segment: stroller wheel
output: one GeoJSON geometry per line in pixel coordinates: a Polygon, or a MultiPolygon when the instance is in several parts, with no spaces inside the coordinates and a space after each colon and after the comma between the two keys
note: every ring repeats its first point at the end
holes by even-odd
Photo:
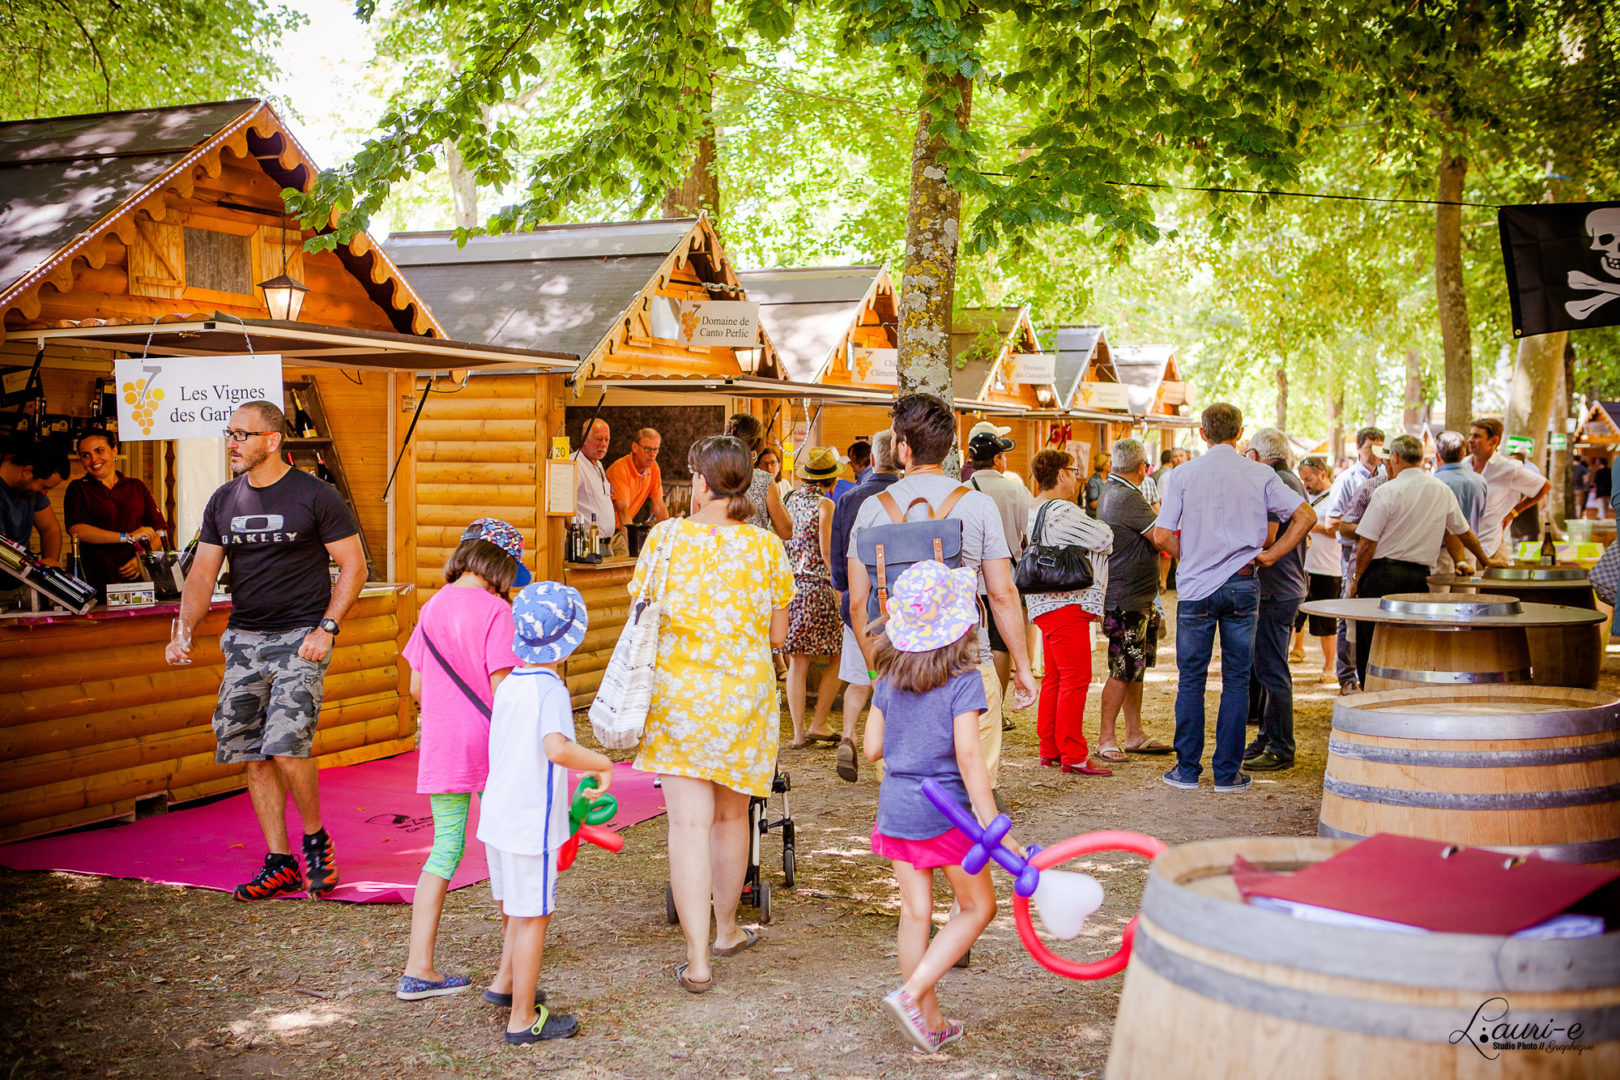
{"type": "Polygon", "coordinates": [[[795,887],[795,871],[796,863],[795,850],[791,845],[784,848],[783,858],[784,886],[790,889],[795,887]]]}
{"type": "Polygon", "coordinates": [[[666,885],[666,892],[665,896],[666,906],[666,922],[670,925],[676,925],[679,921],[678,913],[676,909],[671,886],[666,885]]]}
{"type": "Polygon", "coordinates": [[[762,925],[768,925],[771,921],[771,909],[770,888],[768,883],[761,881],[757,888],[757,901],[756,906],[759,913],[759,920],[762,925]]]}

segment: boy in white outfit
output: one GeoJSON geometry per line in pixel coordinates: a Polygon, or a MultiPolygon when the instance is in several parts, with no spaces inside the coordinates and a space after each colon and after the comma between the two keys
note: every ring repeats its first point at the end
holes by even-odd
{"type": "MultiPolygon", "coordinates": [[[[539,581],[525,587],[514,600],[514,653],[523,661],[495,691],[490,730],[490,768],[476,837],[485,844],[493,896],[499,902],[505,923],[501,964],[503,977],[509,970],[513,989],[537,986],[547,926],[554,907],[559,851],[570,838],[570,768],[596,778],[598,795],[607,791],[611,781],[611,761],[576,744],[570,694],[556,667],[582,642],[588,621],[583,599],[575,589],[552,581],[539,581]]],[[[572,1015],[553,1015],[532,995],[514,991],[505,1036],[506,1043],[521,1044],[575,1036],[580,1025],[572,1015]]]]}

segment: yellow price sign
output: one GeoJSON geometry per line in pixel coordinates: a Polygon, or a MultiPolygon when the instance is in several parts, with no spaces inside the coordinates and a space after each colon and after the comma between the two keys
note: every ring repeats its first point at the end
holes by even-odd
{"type": "Polygon", "coordinates": [[[565,436],[552,437],[550,456],[551,460],[567,460],[572,452],[569,438],[565,436]]]}

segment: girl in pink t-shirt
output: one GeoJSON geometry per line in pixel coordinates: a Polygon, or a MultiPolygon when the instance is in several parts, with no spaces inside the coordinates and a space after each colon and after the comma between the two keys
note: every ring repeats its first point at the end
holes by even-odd
{"type": "MultiPolygon", "coordinates": [[[[516,528],[503,521],[482,517],[468,527],[444,568],[446,585],[422,607],[414,630],[402,654],[411,668],[410,692],[421,704],[417,792],[429,796],[434,828],[433,847],[414,892],[409,956],[395,996],[405,1001],[458,992],[471,986],[466,976],[440,974],[433,964],[436,936],[449,883],[462,859],[471,794],[484,788],[488,773],[490,713],[495,688],[520,661],[513,651],[514,625],[508,590],[528,583],[531,574],[521,564],[522,540],[516,528]]],[[[492,987],[483,994],[488,1001],[510,1005],[510,987],[492,987]]]]}

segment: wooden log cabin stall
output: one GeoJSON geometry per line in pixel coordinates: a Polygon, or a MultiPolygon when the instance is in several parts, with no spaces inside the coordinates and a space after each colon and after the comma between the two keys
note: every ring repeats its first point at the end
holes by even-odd
{"type": "Polygon", "coordinates": [[[950,337],[955,404],[959,414],[958,438],[964,454],[972,427],[984,419],[1010,429],[1016,447],[1007,453],[1008,469],[1031,485],[1030,463],[1051,435],[1053,411],[1060,403],[1055,381],[1055,357],[1042,348],[1026,307],[968,308],[956,313],[950,337]]]}
{"type": "MultiPolygon", "coordinates": [[[[406,667],[396,659],[414,621],[413,577],[401,572],[417,517],[409,483],[384,493],[418,372],[571,366],[574,358],[454,343],[383,253],[363,233],[334,252],[303,253],[310,234],[284,215],[280,190],[312,183],[317,170],[268,104],[247,100],[182,107],[0,124],[0,369],[24,402],[0,413],[10,428],[39,426],[71,448],[72,435],[98,423],[119,428],[118,470],[147,484],[178,545],[195,536],[207,498],[229,475],[222,437],[231,402],[199,405],[194,422],[208,438],[158,439],[176,421],[183,359],[202,357],[223,378],[277,355],[289,418],[294,390],[311,427],[285,443],[299,468],[322,466],[346,498],[361,530],[371,579],[345,619],[327,678],[313,753],[322,767],[364,761],[412,749],[416,725],[406,667]],[[117,425],[115,360],[138,357],[148,381],[117,425]],[[261,284],[284,274],[307,287],[298,310],[271,310],[261,284]],[[139,419],[130,414],[142,401],[159,403],[139,419]],[[165,366],[176,383],[162,402],[165,366]]],[[[222,593],[196,631],[194,665],[169,668],[162,655],[178,605],[172,601],[71,613],[30,610],[0,613],[0,840],[132,815],[141,800],[183,801],[243,786],[241,765],[216,765],[210,721],[223,668],[218,643],[231,603],[222,593]]],[[[63,484],[51,493],[58,521],[64,523],[63,484]]],[[[34,589],[12,591],[22,604],[37,608],[34,589]]]]}
{"type": "MultiPolygon", "coordinates": [[[[1115,440],[1133,434],[1136,419],[1130,414],[1127,388],[1118,381],[1104,327],[1095,324],[1059,326],[1050,334],[1055,346],[1057,385],[1061,410],[1050,415],[1051,428],[1046,445],[1066,450],[1075,456],[1083,483],[1090,474],[1094,455],[1107,452],[1115,440]]],[[[1158,455],[1150,449],[1150,458],[1156,468],[1158,455]]]]}
{"type": "Polygon", "coordinates": [[[838,395],[839,391],[787,380],[769,335],[754,321],[735,344],[704,344],[686,329],[695,313],[729,311],[702,305],[748,302],[747,292],[706,215],[691,219],[553,226],[513,236],[473,238],[462,248],[446,233],[395,234],[387,248],[454,335],[495,345],[539,345],[579,355],[577,368],[563,374],[472,376],[459,395],[432,395],[407,458],[414,463],[421,543],[407,572],[425,593],[437,586],[441,564],[465,518],[482,513],[508,517],[545,555],[537,572],[580,589],[590,613],[590,628],[564,671],[577,708],[590,704],[628,611],[633,556],[606,557],[599,564],[569,564],[563,560],[565,527],[573,511],[545,514],[535,504],[535,470],[545,463],[545,447],[571,455],[593,416],[607,420],[612,437],[604,465],[624,456],[639,429],[653,426],[663,437],[659,462],[667,502],[689,497],[687,450],[699,438],[721,432],[729,413],[752,412],[780,432],[792,402],[838,395]]]}
{"type": "MultiPolygon", "coordinates": [[[[821,387],[817,403],[805,409],[810,397],[801,397],[794,412],[785,407],[773,427],[774,442],[796,446],[831,445],[847,456],[848,446],[890,426],[890,409],[896,392],[898,307],[893,283],[884,266],[854,266],[744,271],[738,275],[751,299],[761,303],[760,318],[790,381],[821,387]]],[[[847,465],[842,478],[854,480],[854,473],[847,465]]],[[[792,479],[786,467],[783,479],[792,479]]]]}
{"type": "Polygon", "coordinates": [[[1131,410],[1147,441],[1161,450],[1177,447],[1200,450],[1204,448],[1197,435],[1199,423],[1194,386],[1182,380],[1173,345],[1126,346],[1121,345],[1113,349],[1113,364],[1118,380],[1126,386],[1131,410]]]}

